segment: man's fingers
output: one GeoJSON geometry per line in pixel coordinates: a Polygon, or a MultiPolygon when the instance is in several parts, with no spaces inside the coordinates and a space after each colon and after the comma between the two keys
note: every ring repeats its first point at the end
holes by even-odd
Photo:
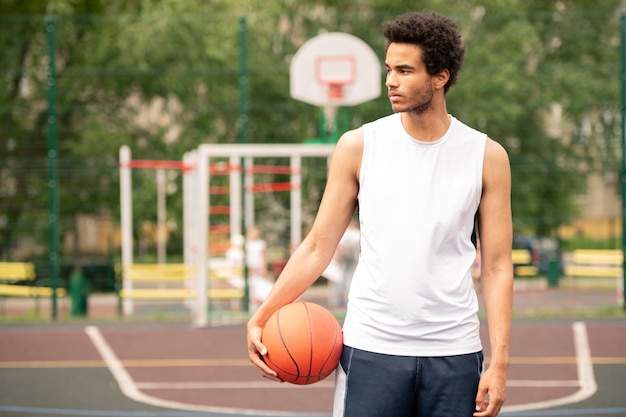
{"type": "Polygon", "coordinates": [[[276,372],[267,366],[263,358],[263,356],[267,354],[267,348],[259,342],[252,345],[253,346],[249,353],[249,358],[252,363],[259,368],[262,376],[266,378],[280,382],[282,382],[278,377],[276,372]]]}
{"type": "Polygon", "coordinates": [[[256,349],[259,354],[263,356],[267,354],[267,350],[265,346],[263,344],[259,343],[258,342],[255,346],[256,349]]]}

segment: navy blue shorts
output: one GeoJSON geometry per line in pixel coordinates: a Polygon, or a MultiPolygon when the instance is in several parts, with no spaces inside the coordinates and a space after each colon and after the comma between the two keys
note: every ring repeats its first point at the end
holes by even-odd
{"type": "Polygon", "coordinates": [[[478,352],[464,355],[440,357],[416,357],[387,355],[369,352],[344,346],[340,362],[336,372],[336,382],[333,417],[471,417],[475,409],[475,401],[479,381],[483,368],[483,352],[478,352]]]}

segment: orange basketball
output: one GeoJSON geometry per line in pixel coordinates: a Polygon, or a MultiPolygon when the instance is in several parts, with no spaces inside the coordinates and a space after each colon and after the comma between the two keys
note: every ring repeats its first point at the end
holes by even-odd
{"type": "Polygon", "coordinates": [[[277,372],[279,378],[286,382],[301,385],[311,384],[322,380],[330,375],[336,367],[340,359],[343,343],[341,327],[335,317],[325,308],[317,304],[309,302],[296,302],[284,306],[275,312],[269,319],[264,328],[261,341],[267,349],[267,353],[263,358],[270,368],[277,372]]]}

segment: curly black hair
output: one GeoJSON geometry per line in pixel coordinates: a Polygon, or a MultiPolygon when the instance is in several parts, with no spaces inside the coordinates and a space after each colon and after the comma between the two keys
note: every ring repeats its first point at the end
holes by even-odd
{"type": "Polygon", "coordinates": [[[434,75],[445,69],[449,71],[450,77],[444,89],[445,93],[456,83],[465,55],[465,50],[455,22],[448,17],[426,11],[420,12],[408,12],[399,16],[395,20],[383,22],[383,33],[387,41],[387,49],[391,43],[405,43],[419,45],[422,50],[422,57],[428,73],[434,75]]]}

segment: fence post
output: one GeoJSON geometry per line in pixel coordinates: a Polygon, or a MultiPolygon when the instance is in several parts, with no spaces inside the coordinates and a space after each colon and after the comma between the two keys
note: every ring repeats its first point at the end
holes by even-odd
{"type": "Polygon", "coordinates": [[[48,117],[47,121],[48,125],[48,153],[49,175],[48,181],[49,201],[49,246],[50,278],[52,290],[51,301],[51,310],[52,320],[57,320],[57,298],[56,291],[58,284],[58,251],[57,247],[58,235],[57,227],[58,213],[57,178],[57,133],[56,129],[57,125],[56,110],[55,106],[56,102],[55,46],[56,22],[54,18],[49,18],[46,23],[48,50],[48,117]]]}
{"type": "MultiPolygon", "coordinates": [[[[622,266],[622,287],[626,287],[626,254],[626,14],[620,15],[620,53],[621,69],[620,73],[621,89],[622,130],[621,141],[622,161],[620,183],[621,181],[622,199],[622,253],[623,257],[622,266]]],[[[622,306],[626,312],[626,293],[622,294],[623,300],[622,306]]]]}

